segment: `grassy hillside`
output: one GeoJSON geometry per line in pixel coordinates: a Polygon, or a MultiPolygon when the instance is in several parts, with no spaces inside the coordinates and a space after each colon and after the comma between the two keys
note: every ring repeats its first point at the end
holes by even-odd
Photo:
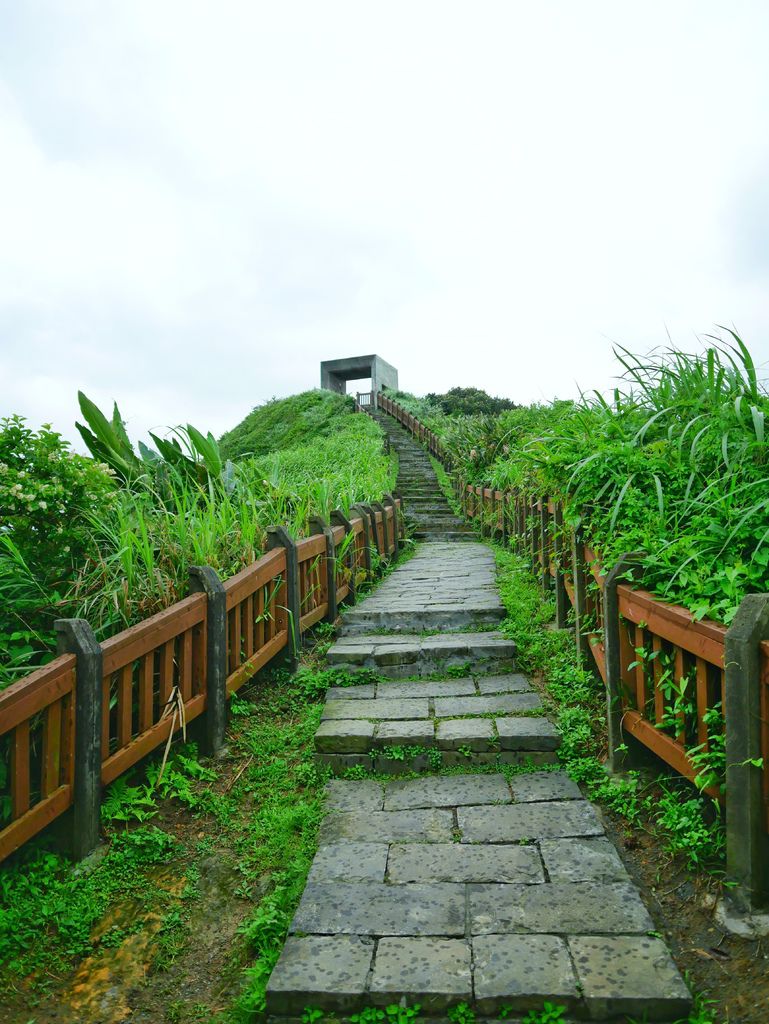
{"type": "Polygon", "coordinates": [[[336,432],[340,425],[340,419],[354,414],[354,402],[351,396],[344,396],[328,391],[315,389],[282,399],[276,399],[256,408],[238,425],[223,435],[220,442],[222,457],[234,460],[250,456],[261,456],[306,444],[336,432]]]}

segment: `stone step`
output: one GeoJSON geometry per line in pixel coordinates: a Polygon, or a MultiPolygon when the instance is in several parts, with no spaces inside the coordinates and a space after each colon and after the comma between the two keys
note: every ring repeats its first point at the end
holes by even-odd
{"type": "Polygon", "coordinates": [[[364,1007],[419,1003],[424,1018],[445,1020],[447,1011],[463,1002],[482,1018],[515,1020],[551,1001],[582,1021],[632,1016],[654,1021],[687,1017],[693,1000],[613,846],[606,837],[600,817],[563,772],[536,772],[512,776],[509,783],[502,774],[462,775],[385,782],[332,780],[327,787],[327,815],[322,824],[319,848],[285,946],[267,986],[267,1014],[296,1019],[310,1006],[344,1018],[364,1007]]]}
{"type": "Polygon", "coordinates": [[[555,763],[560,737],[557,730],[542,714],[541,700],[525,677],[518,674],[440,680],[387,681],[346,688],[330,688],[315,739],[316,760],[339,776],[358,765],[387,775],[466,766],[492,766],[555,763]]]}
{"type": "Polygon", "coordinates": [[[336,667],[369,668],[389,677],[398,678],[429,675],[462,666],[478,672],[503,672],[515,669],[515,643],[498,632],[442,634],[437,636],[401,635],[390,636],[373,634],[341,637],[330,647],[327,656],[329,664],[336,667]]]}

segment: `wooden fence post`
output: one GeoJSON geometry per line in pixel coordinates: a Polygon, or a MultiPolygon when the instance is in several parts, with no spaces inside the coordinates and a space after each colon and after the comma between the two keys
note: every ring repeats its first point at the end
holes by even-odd
{"type": "Polygon", "coordinates": [[[584,566],[584,544],[581,530],[577,529],[572,536],[572,555],[575,627],[575,640],[578,652],[583,659],[587,659],[591,654],[588,636],[583,631],[587,611],[584,566]]]}
{"type": "Polygon", "coordinates": [[[385,494],[383,501],[384,504],[392,509],[392,523],[394,550],[393,554],[395,559],[399,558],[400,549],[399,524],[398,507],[395,498],[392,494],[385,494]]]}
{"type": "Polygon", "coordinates": [[[205,730],[205,753],[216,756],[224,749],[227,723],[227,621],[226,594],[223,584],[211,566],[192,566],[189,570],[189,588],[191,593],[204,592],[207,600],[206,621],[206,707],[205,730]]]}
{"type": "Polygon", "coordinates": [[[102,750],[103,668],[102,650],[88,622],[82,619],[60,619],[55,621],[58,654],[73,653],[76,657],[75,723],[73,809],[70,834],[67,839],[68,850],[74,860],[81,860],[98,846],[100,835],[100,812],[102,785],[101,774],[102,760],[109,752],[102,750]]]}
{"type": "Polygon", "coordinates": [[[551,588],[550,559],[551,527],[549,509],[549,497],[545,496],[541,499],[541,505],[539,518],[540,522],[540,545],[542,569],[541,584],[544,597],[547,599],[551,588]]]}
{"type": "Polygon", "coordinates": [[[337,616],[336,579],[336,562],[333,532],[323,518],[319,516],[312,516],[309,520],[310,531],[311,535],[323,535],[326,543],[325,566],[327,603],[328,607],[324,621],[334,624],[337,616]]]}
{"type": "Polygon", "coordinates": [[[297,550],[295,541],[283,526],[268,526],[267,531],[267,551],[282,547],[286,554],[286,607],[288,614],[288,642],[286,660],[290,671],[295,671],[298,665],[301,642],[301,614],[300,591],[297,550]]]}
{"type": "Polygon", "coordinates": [[[618,772],[631,766],[630,747],[623,737],[622,729],[623,709],[623,667],[621,663],[620,622],[617,588],[638,560],[637,553],[623,553],[604,578],[603,595],[604,642],[607,732],[608,736],[608,748],[607,763],[611,772],[618,772]]]}
{"type": "Polygon", "coordinates": [[[383,551],[381,552],[383,559],[389,559],[389,551],[388,528],[387,523],[386,510],[383,504],[379,502],[371,502],[370,507],[374,513],[380,513],[382,518],[383,551]]]}
{"type": "MultiPolygon", "coordinates": [[[[371,578],[372,574],[372,560],[371,556],[372,542],[372,530],[370,513],[364,505],[360,504],[351,505],[351,512],[355,512],[361,519],[364,527],[363,533],[364,539],[364,566],[367,580],[371,578]]],[[[376,549],[375,530],[374,529],[373,544],[375,551],[376,549]]]]}
{"type": "MultiPolygon", "coordinates": [[[[345,556],[347,568],[350,572],[349,591],[349,595],[351,603],[355,601],[355,591],[356,587],[355,574],[355,546],[354,539],[347,544],[349,544],[345,556]]],[[[350,521],[341,509],[331,510],[330,519],[332,526],[340,526],[344,527],[346,537],[352,533],[352,526],[350,521]]]]}
{"type": "Polygon", "coordinates": [[[557,630],[566,628],[569,603],[565,585],[563,564],[564,560],[563,511],[560,502],[556,502],[553,529],[553,545],[555,568],[554,586],[555,590],[555,622],[557,630]]]}
{"type": "Polygon", "coordinates": [[[769,838],[762,789],[763,773],[769,766],[761,764],[762,753],[761,740],[762,719],[761,690],[766,685],[761,678],[762,661],[760,643],[769,638],[769,594],[751,594],[744,597],[725,638],[725,653],[726,790],[727,900],[738,913],[747,914],[769,905],[769,838]]]}

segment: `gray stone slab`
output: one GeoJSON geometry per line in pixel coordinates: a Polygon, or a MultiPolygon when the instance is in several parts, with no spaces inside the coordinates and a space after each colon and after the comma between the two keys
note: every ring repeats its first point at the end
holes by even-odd
{"type": "Polygon", "coordinates": [[[341,842],[320,847],[314,858],[308,877],[308,882],[328,882],[337,881],[341,883],[364,881],[384,882],[389,846],[385,843],[365,843],[341,842]]]}
{"type": "Polygon", "coordinates": [[[526,718],[497,718],[496,723],[500,741],[500,745],[503,750],[556,750],[560,745],[560,735],[554,725],[546,718],[524,717],[526,718]]]}
{"type": "Polygon", "coordinates": [[[450,811],[430,808],[425,810],[366,812],[332,812],[322,822],[320,832],[320,844],[327,844],[342,841],[369,842],[446,842],[452,840],[453,815],[450,811]]]}
{"type": "Polygon", "coordinates": [[[375,935],[408,935],[463,936],[465,931],[465,886],[449,883],[391,885],[366,882],[342,885],[331,883],[307,884],[290,929],[291,933],[375,935]]]}
{"type": "Polygon", "coordinates": [[[574,836],[589,836],[602,835],[604,830],[595,808],[586,801],[545,802],[496,807],[492,813],[487,808],[477,807],[458,808],[457,814],[459,827],[462,832],[462,842],[510,842],[574,836]]]}
{"type": "Polygon", "coordinates": [[[374,652],[374,662],[380,666],[397,666],[414,664],[420,657],[420,645],[412,642],[408,644],[397,644],[393,643],[377,646],[374,652]]]}
{"type": "Polygon", "coordinates": [[[564,772],[533,772],[521,774],[512,778],[511,787],[516,802],[534,802],[584,799],[576,783],[564,772]]]}
{"type": "Polygon", "coordinates": [[[510,675],[480,677],[477,681],[479,693],[483,695],[492,694],[532,692],[532,686],[526,676],[519,674],[508,674],[510,675]]]}
{"type": "Polygon", "coordinates": [[[414,721],[394,721],[380,722],[377,726],[375,741],[376,746],[395,746],[399,745],[430,746],[434,743],[434,723],[430,718],[414,721]]]}
{"type": "Polygon", "coordinates": [[[370,987],[372,1005],[384,1006],[403,1001],[407,1004],[419,1003],[423,1014],[431,1014],[448,1009],[451,1005],[472,999],[471,949],[469,943],[461,939],[398,937],[388,937],[379,939],[370,987]]]}
{"type": "Polygon", "coordinates": [[[647,936],[631,936],[581,935],[568,938],[575,967],[589,1014],[592,1018],[602,1020],[623,1014],[638,1015],[654,1020],[687,1017],[692,1003],[690,994],[664,943],[660,939],[647,936]]]}
{"type": "Polygon", "coordinates": [[[613,844],[607,839],[598,837],[589,839],[574,838],[541,840],[539,844],[542,857],[551,882],[608,881],[629,880],[628,874],[613,844]]]}
{"type": "Polygon", "coordinates": [[[376,695],[376,685],[372,683],[358,686],[344,687],[330,687],[326,692],[326,700],[332,700],[340,699],[347,700],[373,699],[376,695]]]}
{"type": "Polygon", "coordinates": [[[498,882],[537,884],[546,882],[541,862],[536,846],[506,845],[473,846],[454,843],[441,844],[396,844],[390,848],[387,876],[392,883],[442,881],[475,883],[498,882]]]}
{"type": "Polygon", "coordinates": [[[383,784],[370,780],[358,780],[354,781],[338,780],[330,780],[325,787],[325,805],[328,810],[351,811],[379,811],[383,809],[383,784]]]}
{"type": "Polygon", "coordinates": [[[510,789],[503,775],[474,775],[447,776],[389,782],[386,787],[384,810],[393,810],[424,807],[451,807],[463,805],[511,803],[510,789]]]}
{"type": "Polygon", "coordinates": [[[374,950],[374,941],[356,936],[325,936],[311,935],[304,937],[289,937],[269,980],[266,995],[268,1012],[272,1014],[301,1014],[307,1006],[343,1011],[356,1009],[365,991],[374,950]]]}
{"type": "Polygon", "coordinates": [[[429,717],[429,707],[427,699],[400,700],[375,699],[354,701],[338,700],[327,701],[323,709],[322,720],[344,720],[361,719],[374,720],[423,719],[429,717]]]}
{"type": "Polygon", "coordinates": [[[364,753],[370,749],[375,727],[372,722],[360,720],[338,720],[321,722],[315,734],[314,740],[315,748],[318,752],[353,753],[364,753]]]}
{"type": "Polygon", "coordinates": [[[474,984],[477,1012],[490,1016],[499,1013],[504,1006],[516,1011],[540,1010],[545,999],[571,1009],[579,1001],[576,981],[565,939],[552,935],[487,935],[472,939],[474,964],[474,984]]]}
{"type": "Polygon", "coordinates": [[[436,738],[438,746],[445,750],[458,750],[462,747],[467,747],[473,751],[488,751],[495,738],[493,721],[489,719],[467,719],[451,720],[445,719],[438,722],[436,728],[436,738]]]}
{"type": "Polygon", "coordinates": [[[377,687],[377,696],[381,698],[400,699],[404,698],[445,697],[471,695],[475,694],[475,682],[470,678],[465,679],[439,681],[427,680],[416,682],[402,682],[392,681],[379,683],[377,687]]]}
{"type": "Polygon", "coordinates": [[[466,697],[440,698],[435,700],[435,715],[440,718],[451,718],[464,715],[511,714],[540,709],[542,705],[539,697],[535,692],[466,697]]]}
{"type": "Polygon", "coordinates": [[[469,918],[471,934],[517,933],[595,934],[598,929],[605,934],[644,933],[654,929],[654,925],[635,887],[628,882],[599,883],[584,882],[580,883],[553,883],[531,886],[512,884],[470,886],[468,893],[469,918]]]}

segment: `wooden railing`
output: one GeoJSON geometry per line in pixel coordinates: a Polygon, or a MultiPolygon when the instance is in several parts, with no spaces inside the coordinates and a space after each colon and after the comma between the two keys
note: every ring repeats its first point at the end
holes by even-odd
{"type": "Polygon", "coordinates": [[[573,620],[576,642],[582,653],[592,660],[606,686],[609,762],[616,769],[632,763],[633,751],[627,745],[637,741],[726,807],[727,873],[732,900],[743,910],[769,904],[769,594],[749,595],[743,601],[730,628],[711,620],[695,618],[687,609],[663,601],[633,583],[639,571],[631,556],[608,567],[578,533],[565,529],[562,504],[547,497],[468,484],[453,469],[451,460],[439,440],[399,405],[381,394],[377,403],[427,446],[449,471],[456,496],[466,518],[477,523],[483,535],[495,537],[527,558],[548,596],[555,598],[556,626],[565,627],[573,620]]]}
{"type": "MultiPolygon", "coordinates": [[[[77,803],[78,793],[100,794],[101,789],[168,740],[169,735],[224,701],[278,656],[295,656],[304,633],[321,621],[335,621],[339,602],[353,600],[358,586],[373,576],[373,551],[384,561],[398,552],[402,530],[402,501],[388,496],[378,511],[365,506],[348,520],[342,512],[334,512],[335,526],[316,521],[317,533],[295,542],[282,531],[283,542],[223,583],[208,569],[208,590],[196,592],[167,609],[97,645],[86,622],[71,619],[89,634],[98,661],[89,660],[85,649],[70,650],[0,693],[0,771],[7,764],[5,780],[0,773],[0,861],[77,803]],[[77,731],[85,736],[90,723],[78,721],[75,712],[78,690],[90,695],[83,712],[100,707],[98,720],[90,724],[98,752],[93,758],[98,778],[82,779],[87,768],[75,758],[77,731]]],[[[88,820],[98,825],[98,806],[88,820]]],[[[223,744],[223,732],[210,743],[223,744]]]]}

